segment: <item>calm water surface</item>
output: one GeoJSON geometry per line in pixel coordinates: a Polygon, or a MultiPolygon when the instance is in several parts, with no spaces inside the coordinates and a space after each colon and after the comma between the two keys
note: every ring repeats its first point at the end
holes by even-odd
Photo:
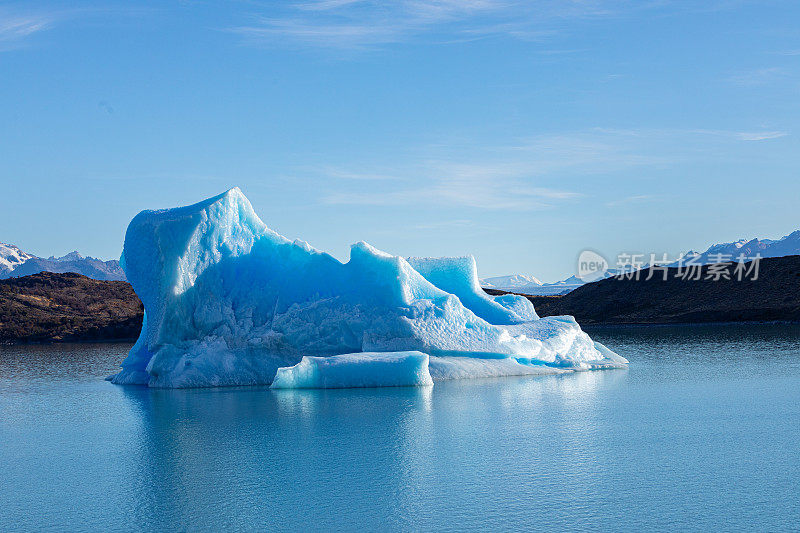
{"type": "Polygon", "coordinates": [[[800,326],[770,325],[607,329],[591,331],[595,337],[631,360],[630,369],[538,378],[516,378],[439,383],[432,389],[361,389],[326,391],[273,391],[263,388],[167,390],[115,386],[101,379],[115,370],[129,346],[117,344],[0,347],[0,530],[180,530],[261,529],[370,530],[556,529],[563,530],[797,530],[800,522],[800,326]]]}

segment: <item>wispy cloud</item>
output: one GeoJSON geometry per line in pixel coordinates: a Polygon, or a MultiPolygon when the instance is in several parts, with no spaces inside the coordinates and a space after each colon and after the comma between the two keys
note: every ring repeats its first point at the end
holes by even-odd
{"type": "Polygon", "coordinates": [[[22,46],[26,38],[36,33],[49,29],[53,23],[53,18],[45,15],[29,15],[14,14],[0,9],[0,51],[13,49],[22,46]]]}
{"type": "Polygon", "coordinates": [[[744,131],[738,131],[715,129],[693,128],[691,129],[652,129],[630,130],[599,129],[601,131],[634,137],[667,137],[690,136],[707,136],[740,141],[759,141],[775,139],[787,136],[791,133],[786,131],[776,130],[744,131]]]}
{"type": "Polygon", "coordinates": [[[491,0],[456,1],[450,0],[428,1],[405,1],[392,4],[364,1],[342,0],[325,0],[296,4],[291,8],[266,16],[256,16],[252,24],[236,27],[229,30],[241,35],[249,42],[283,44],[344,48],[365,48],[397,42],[410,35],[424,32],[437,25],[462,21],[478,13],[489,13],[500,9],[502,3],[491,0]]]}
{"type": "Polygon", "coordinates": [[[387,2],[375,0],[316,0],[275,7],[254,15],[249,23],[227,29],[242,36],[246,42],[264,45],[324,47],[338,49],[369,49],[400,42],[424,35],[430,35],[434,42],[444,43],[466,41],[498,35],[525,40],[536,40],[552,35],[559,22],[568,19],[606,17],[633,10],[661,8],[664,4],[658,1],[629,2],[624,0],[406,0],[387,2]]]}
{"type": "Polygon", "coordinates": [[[606,206],[611,207],[618,207],[624,205],[644,202],[655,199],[656,195],[644,194],[639,195],[635,195],[622,198],[606,203],[606,206]]]}
{"type": "Polygon", "coordinates": [[[758,141],[774,139],[784,137],[788,135],[788,133],[783,131],[763,131],[761,132],[739,132],[736,134],[739,139],[745,141],[758,141]]]}
{"type": "Polygon", "coordinates": [[[313,11],[319,11],[339,8],[352,5],[354,4],[363,3],[364,0],[320,0],[316,1],[301,2],[294,5],[297,9],[313,11]]]}
{"type": "Polygon", "coordinates": [[[394,206],[419,206],[465,207],[492,210],[519,210],[524,211],[541,209],[549,207],[554,199],[576,198],[580,194],[573,192],[534,187],[527,187],[517,184],[507,190],[493,186],[494,184],[476,180],[451,177],[435,181],[430,185],[418,184],[406,189],[382,192],[336,192],[323,197],[323,203],[333,205],[394,206]]]}
{"type": "MultiPolygon", "coordinates": [[[[551,208],[588,198],[590,193],[583,191],[580,184],[616,176],[632,176],[632,169],[650,169],[657,173],[674,166],[694,161],[715,161],[719,156],[721,147],[743,142],[765,141],[786,136],[788,132],[776,130],[744,131],[709,129],[629,129],[594,128],[584,131],[536,136],[501,145],[465,144],[456,140],[430,145],[416,156],[408,155],[390,171],[365,169],[347,172],[341,170],[317,173],[320,180],[320,202],[328,205],[457,207],[470,209],[527,211],[551,208]]],[[[658,195],[641,193],[613,199],[605,205],[610,207],[654,201],[658,195]]]]}
{"type": "Polygon", "coordinates": [[[29,45],[32,37],[68,22],[92,18],[104,17],[139,16],[155,12],[155,10],[148,7],[135,6],[82,6],[62,7],[47,9],[33,2],[17,3],[14,7],[6,6],[0,6],[0,51],[7,51],[21,48],[29,45]]]}
{"type": "Polygon", "coordinates": [[[755,86],[766,85],[784,79],[788,74],[787,70],[779,67],[765,67],[746,71],[738,73],[729,77],[728,81],[736,85],[743,86],[755,86]]]}
{"type": "MultiPolygon", "coordinates": [[[[393,179],[353,188],[340,179],[321,199],[323,204],[375,206],[426,206],[471,208],[485,210],[505,210],[526,211],[542,209],[579,199],[585,195],[578,190],[571,189],[567,177],[600,175],[639,165],[663,163],[662,159],[631,152],[617,134],[606,134],[591,131],[582,133],[537,136],[502,146],[474,146],[453,148],[445,143],[428,148],[435,153],[421,156],[409,166],[401,167],[390,175],[393,179]]],[[[350,174],[338,172],[324,177],[341,178],[350,174]]],[[[360,171],[353,174],[369,176],[373,173],[360,171]]]]}
{"type": "Polygon", "coordinates": [[[418,224],[414,226],[414,229],[419,230],[437,230],[446,229],[463,228],[473,226],[474,224],[471,220],[463,219],[456,219],[454,220],[444,220],[418,224]]]}
{"type": "Polygon", "coordinates": [[[397,180],[399,177],[383,171],[369,172],[356,172],[329,167],[326,167],[321,169],[316,169],[317,173],[321,173],[328,177],[346,180],[365,181],[380,181],[397,180]]]}
{"type": "Polygon", "coordinates": [[[554,202],[572,199],[581,196],[578,192],[539,186],[532,182],[530,170],[526,173],[522,165],[479,163],[468,164],[439,161],[425,161],[414,170],[415,176],[403,178],[398,175],[396,179],[397,185],[388,190],[383,189],[350,191],[340,190],[325,195],[322,200],[324,204],[347,205],[395,206],[430,205],[487,209],[533,210],[549,207],[554,202]]]}

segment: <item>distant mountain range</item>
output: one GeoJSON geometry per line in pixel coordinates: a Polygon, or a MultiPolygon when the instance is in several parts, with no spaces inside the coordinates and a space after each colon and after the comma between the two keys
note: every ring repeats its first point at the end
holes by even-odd
{"type": "Polygon", "coordinates": [[[488,288],[495,288],[500,289],[506,287],[516,287],[539,286],[544,285],[538,278],[521,274],[515,274],[517,275],[500,276],[487,278],[480,280],[483,287],[488,288]]]}
{"type": "Polygon", "coordinates": [[[565,294],[585,283],[573,275],[565,280],[552,283],[544,283],[532,276],[518,274],[514,275],[486,278],[481,280],[481,285],[483,288],[494,289],[525,294],[545,296],[565,294]]]}
{"type": "Polygon", "coordinates": [[[703,253],[691,251],[686,254],[687,260],[690,256],[695,264],[706,264],[720,262],[720,255],[723,262],[730,261],[736,261],[739,256],[752,257],[759,255],[763,258],[780,257],[795,255],[800,255],[800,229],[778,240],[764,239],[741,239],[737,241],[712,245],[703,253]]]}
{"type": "Polygon", "coordinates": [[[90,278],[98,280],[118,281],[126,279],[118,260],[105,261],[90,257],[83,257],[76,250],[61,257],[42,258],[23,251],[15,245],[0,243],[0,279],[25,276],[45,271],[57,273],[63,273],[72,272],[82,274],[90,278]]]}
{"type": "MultiPolygon", "coordinates": [[[[684,257],[684,261],[691,261],[695,264],[703,265],[717,262],[736,261],[740,255],[749,258],[759,255],[763,258],[781,257],[795,255],[800,255],[800,230],[776,240],[768,239],[742,239],[732,242],[715,244],[711,246],[704,252],[689,251],[684,257]]],[[[543,283],[533,276],[521,275],[514,275],[486,278],[481,280],[481,287],[538,296],[564,295],[587,283],[573,275],[561,281],[550,283],[543,283]]],[[[604,278],[613,277],[618,273],[612,269],[607,272],[604,278]]],[[[678,266],[676,262],[669,266],[678,266]]],[[[647,268],[649,264],[642,267],[647,268]]]]}

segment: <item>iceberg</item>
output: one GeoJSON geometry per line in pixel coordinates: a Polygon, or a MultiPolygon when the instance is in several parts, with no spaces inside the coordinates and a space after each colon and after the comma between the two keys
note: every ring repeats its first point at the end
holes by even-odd
{"type": "Polygon", "coordinates": [[[236,187],[220,195],[187,207],[141,212],[128,224],[121,262],[125,275],[144,304],[145,316],[141,334],[112,381],[118,384],[135,384],[169,388],[248,385],[340,386],[398,384],[424,385],[431,380],[562,372],[626,366],[628,361],[592,340],[571,317],[538,317],[532,304],[525,297],[508,295],[492,298],[480,288],[474,258],[405,258],[387,254],[362,241],[353,245],[346,264],[300,240],[291,241],[266,227],[241,191],[236,187]],[[423,364],[413,352],[428,356],[423,364]]]}

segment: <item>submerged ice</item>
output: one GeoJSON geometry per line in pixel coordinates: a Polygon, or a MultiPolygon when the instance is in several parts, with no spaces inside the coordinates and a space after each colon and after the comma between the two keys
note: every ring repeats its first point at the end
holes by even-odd
{"type": "Polygon", "coordinates": [[[405,258],[389,255],[363,242],[352,245],[350,261],[343,263],[299,240],[291,241],[266,227],[238,187],[188,207],[142,212],[129,223],[121,262],[127,277],[145,306],[145,317],[140,336],[112,382],[123,384],[144,384],[154,387],[192,387],[275,383],[274,387],[422,385],[441,379],[550,373],[624,366],[627,361],[588,337],[571,317],[538,317],[530,301],[512,294],[493,298],[480,289],[474,258],[405,258]]]}

